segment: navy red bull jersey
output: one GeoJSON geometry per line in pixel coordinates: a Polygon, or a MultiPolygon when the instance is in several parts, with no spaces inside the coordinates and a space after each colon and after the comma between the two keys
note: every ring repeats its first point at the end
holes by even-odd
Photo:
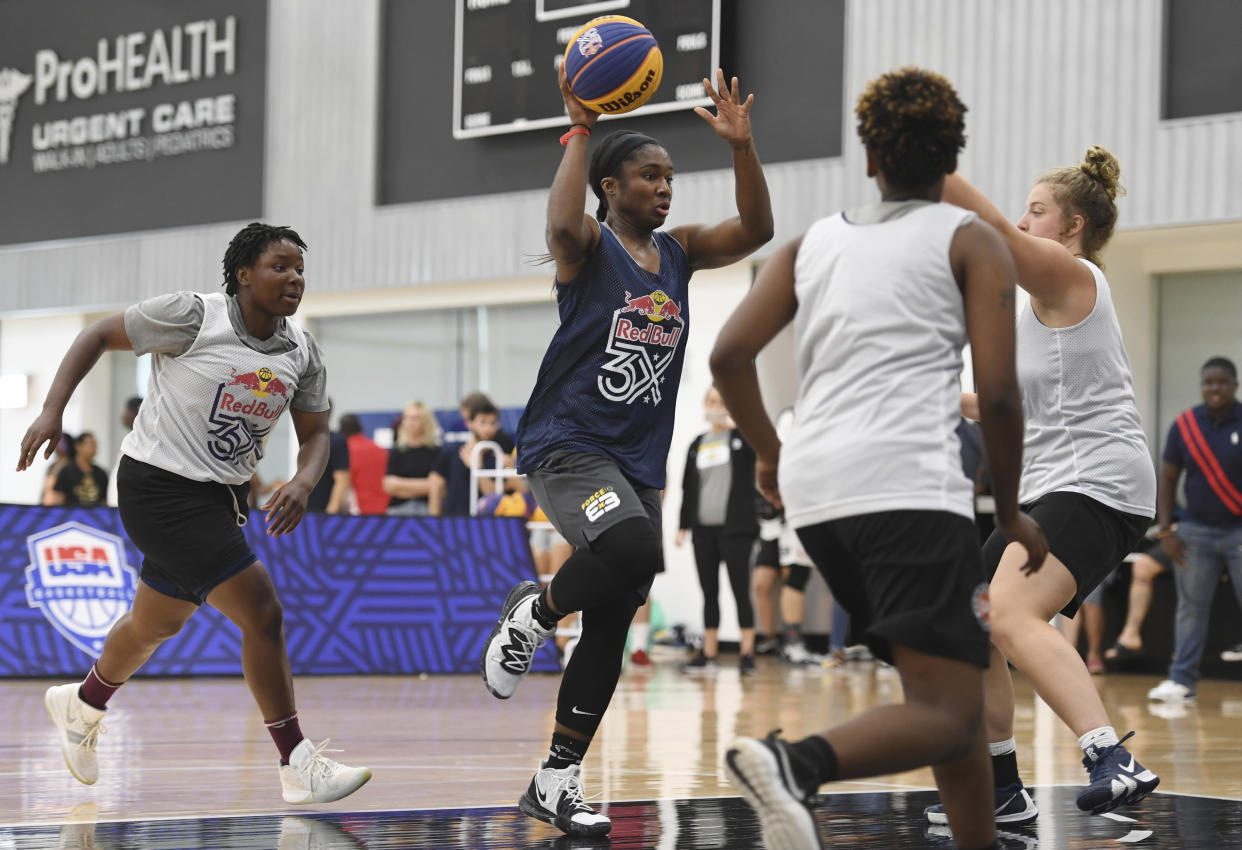
{"type": "Polygon", "coordinates": [[[603,455],[615,461],[626,478],[644,487],[663,488],[689,324],[688,285],[691,271],[683,248],[674,238],[659,230],[653,234],[662,259],[658,275],[641,268],[607,227],[602,225],[599,246],[573,282],[555,284],[561,323],[544,356],[534,389],[519,424],[517,436],[518,472],[534,471],[553,451],[570,450],[603,455]]]}

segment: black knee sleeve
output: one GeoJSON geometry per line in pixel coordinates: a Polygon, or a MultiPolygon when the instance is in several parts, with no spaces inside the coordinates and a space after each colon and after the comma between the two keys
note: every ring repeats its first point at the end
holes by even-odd
{"type": "Polygon", "coordinates": [[[621,672],[629,626],[640,604],[636,596],[628,595],[611,603],[583,611],[581,635],[563,675],[557,701],[556,722],[589,738],[594,735],[610,702],[621,672]]]}
{"type": "Polygon", "coordinates": [[[640,603],[646,588],[663,565],[663,559],[661,543],[650,520],[643,518],[630,518],[622,521],[602,533],[592,542],[589,550],[578,549],[563,565],[552,582],[549,593],[553,605],[562,615],[615,602],[619,594],[635,590],[640,603]]]}
{"type": "Polygon", "coordinates": [[[789,571],[784,583],[789,587],[800,592],[804,592],[810,576],[810,567],[797,564],[787,566],[789,571]]]}

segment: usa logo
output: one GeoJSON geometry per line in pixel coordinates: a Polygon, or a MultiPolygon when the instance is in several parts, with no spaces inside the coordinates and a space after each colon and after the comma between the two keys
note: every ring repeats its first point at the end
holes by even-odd
{"type": "Polygon", "coordinates": [[[111,627],[130,607],[136,590],[137,572],[125,561],[125,548],[122,539],[77,522],[69,522],[30,536],[26,539],[31,562],[26,571],[26,593],[29,606],[40,609],[57,631],[76,647],[91,655],[98,654],[111,627]]]}

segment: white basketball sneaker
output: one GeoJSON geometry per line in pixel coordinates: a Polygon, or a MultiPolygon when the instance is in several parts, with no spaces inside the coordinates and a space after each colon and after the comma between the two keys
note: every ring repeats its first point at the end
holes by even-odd
{"type": "Polygon", "coordinates": [[[98,735],[107,732],[101,721],[107,711],[90,706],[78,696],[79,686],[78,682],[50,687],[45,693],[45,706],[58,731],[62,752],[67,766],[74,777],[80,782],[90,785],[95,784],[98,778],[98,766],[96,750],[98,735]]]}
{"type": "Polygon", "coordinates": [[[533,615],[533,606],[540,592],[539,584],[525,580],[514,587],[506,599],[501,615],[484,647],[480,667],[485,686],[492,695],[500,699],[507,699],[512,695],[521,679],[530,669],[534,654],[555,632],[555,626],[548,628],[539,623],[533,615]]]}
{"type": "Polygon", "coordinates": [[[303,804],[333,802],[351,794],[367,782],[372,776],[370,769],[365,767],[348,767],[322,754],[331,751],[326,748],[328,739],[317,746],[312,745],[309,739],[303,739],[290,755],[289,764],[280,766],[280,776],[284,801],[293,804],[303,804]]]}
{"type": "Polygon", "coordinates": [[[611,828],[610,819],[594,810],[584,801],[580,775],[580,765],[575,764],[561,769],[548,768],[543,762],[519,802],[519,808],[524,814],[555,826],[563,832],[572,836],[600,836],[608,834],[611,828]]]}

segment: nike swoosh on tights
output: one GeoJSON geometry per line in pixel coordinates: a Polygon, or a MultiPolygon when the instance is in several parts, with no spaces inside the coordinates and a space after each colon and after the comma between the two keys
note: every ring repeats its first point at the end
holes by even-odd
{"type": "Polygon", "coordinates": [[[571,713],[578,715],[593,716],[598,716],[600,713],[593,712],[581,711],[576,705],[571,708],[571,713]]]}

